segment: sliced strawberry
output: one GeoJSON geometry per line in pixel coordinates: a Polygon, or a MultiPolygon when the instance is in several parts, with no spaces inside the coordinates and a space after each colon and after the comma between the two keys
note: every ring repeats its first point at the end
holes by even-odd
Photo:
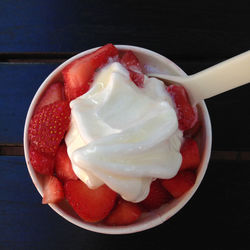
{"type": "Polygon", "coordinates": [[[191,138],[197,135],[197,134],[200,130],[202,125],[201,126],[201,122],[199,119],[192,128],[184,131],[183,133],[184,137],[189,138],[187,137],[191,137],[191,138]]]}
{"type": "Polygon", "coordinates": [[[130,224],[134,222],[139,218],[141,214],[141,210],[137,204],[135,203],[129,202],[122,199],[120,199],[115,207],[111,212],[107,218],[104,220],[105,224],[115,226],[126,225],[130,224]]]}
{"type": "Polygon", "coordinates": [[[68,201],[78,215],[84,220],[90,222],[97,222],[103,220],[109,213],[114,206],[117,194],[113,191],[107,186],[105,184],[96,189],[91,189],[85,184],[79,180],[70,180],[65,183],[64,188],[65,192],[65,196],[68,201]]]}
{"type": "Polygon", "coordinates": [[[46,90],[36,107],[36,111],[42,108],[42,107],[55,102],[64,100],[64,87],[63,83],[60,82],[56,82],[56,83],[51,84],[46,90]]]}
{"type": "Polygon", "coordinates": [[[200,162],[200,158],[199,149],[197,143],[193,139],[189,138],[185,140],[181,147],[180,152],[182,156],[182,163],[180,169],[180,170],[189,169],[195,169],[199,166],[200,162]]]}
{"type": "Polygon", "coordinates": [[[41,153],[37,151],[30,145],[29,150],[30,163],[37,172],[43,175],[52,175],[54,170],[54,164],[55,162],[54,157],[41,153]]]}
{"type": "Polygon", "coordinates": [[[136,57],[132,51],[126,51],[122,57],[120,61],[123,66],[126,67],[130,74],[130,77],[133,82],[139,87],[143,87],[144,77],[143,72],[142,74],[142,69],[139,62],[138,58],[136,57]]]}
{"type": "Polygon", "coordinates": [[[64,143],[60,145],[57,151],[55,159],[55,172],[57,177],[63,182],[70,180],[76,180],[78,179],[74,172],[72,168],[71,160],[69,158],[67,153],[67,149],[65,143],[64,143]]]}
{"type": "Polygon", "coordinates": [[[63,199],[64,198],[64,194],[63,187],[60,181],[54,176],[48,176],[45,180],[44,190],[42,203],[44,204],[51,203],[56,203],[63,199]]]}
{"type": "Polygon", "coordinates": [[[174,177],[170,179],[165,179],[161,182],[164,188],[166,188],[168,192],[170,192],[171,195],[176,198],[179,197],[186,192],[193,186],[195,182],[196,176],[194,172],[190,170],[186,170],[182,171],[179,171],[177,175],[174,177]]]}
{"type": "Polygon", "coordinates": [[[51,155],[55,155],[55,154],[60,143],[63,138],[65,133],[68,128],[70,120],[70,108],[67,101],[59,101],[54,103],[47,105],[41,108],[32,118],[29,125],[28,134],[30,144],[34,147],[34,149],[42,153],[45,153],[51,155]]]}
{"type": "Polygon", "coordinates": [[[159,180],[157,179],[151,183],[150,190],[150,191],[146,199],[139,203],[143,206],[143,207],[149,210],[155,209],[166,203],[172,199],[173,197],[169,194],[171,193],[167,192],[165,188],[163,188],[159,180]]]}
{"type": "Polygon", "coordinates": [[[175,85],[170,85],[167,89],[167,90],[173,99],[175,103],[178,119],[179,125],[179,129],[182,130],[186,130],[192,128],[195,124],[198,118],[197,112],[196,108],[191,106],[187,93],[184,87],[175,85]]]}
{"type": "Polygon", "coordinates": [[[62,73],[65,83],[65,94],[69,101],[70,101],[85,93],[89,90],[90,84],[92,82],[95,71],[107,63],[110,57],[114,57],[118,55],[118,50],[111,44],[107,44],[92,53],[75,60],[63,69],[62,73]]]}

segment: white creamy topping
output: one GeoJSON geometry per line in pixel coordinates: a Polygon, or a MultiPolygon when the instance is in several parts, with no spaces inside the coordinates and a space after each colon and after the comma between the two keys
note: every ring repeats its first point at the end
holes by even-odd
{"type": "Polygon", "coordinates": [[[114,62],[101,69],[96,75],[89,91],[71,102],[71,125],[65,139],[69,156],[72,162],[73,169],[76,175],[91,188],[96,188],[104,183],[119,194],[126,200],[138,203],[147,197],[151,182],[156,178],[170,178],[176,175],[181,164],[182,158],[179,152],[182,140],[182,133],[178,128],[178,120],[170,97],[166,91],[163,83],[159,79],[144,77],[144,88],[139,88],[130,80],[129,73],[120,63],[114,62]]]}

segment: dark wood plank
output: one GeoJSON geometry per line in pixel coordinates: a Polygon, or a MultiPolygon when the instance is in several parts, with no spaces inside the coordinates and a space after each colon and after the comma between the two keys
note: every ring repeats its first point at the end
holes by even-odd
{"type": "MultiPolygon", "coordinates": [[[[0,144],[22,144],[23,129],[25,117],[30,103],[35,93],[39,86],[46,77],[58,64],[10,64],[0,64],[0,75],[2,84],[2,88],[0,94],[0,144]]],[[[213,129],[213,150],[236,150],[249,151],[250,147],[249,140],[250,142],[250,112],[249,108],[250,104],[250,100],[248,97],[250,90],[250,85],[246,85],[239,88],[210,99],[206,101],[211,118],[213,129]]],[[[195,61],[191,63],[176,62],[188,73],[193,73],[212,65],[217,62],[204,63],[195,61]]]]}
{"type": "Polygon", "coordinates": [[[26,114],[33,97],[38,88],[47,76],[53,69],[57,67],[57,64],[0,64],[1,89],[0,94],[0,144],[18,144],[22,143],[23,131],[26,114]]]}
{"type": "Polygon", "coordinates": [[[24,154],[24,152],[23,145],[19,144],[20,145],[16,144],[17,145],[13,144],[1,144],[0,147],[0,155],[15,156],[23,156],[24,154]]]}
{"type": "Polygon", "coordinates": [[[5,62],[24,63],[61,63],[76,54],[72,52],[48,52],[50,53],[42,52],[1,52],[0,55],[0,62],[5,62]]]}
{"type": "Polygon", "coordinates": [[[1,1],[0,12],[0,52],[24,52],[28,51],[35,52],[65,52],[80,51],[102,45],[108,42],[112,42],[116,44],[128,44],[142,46],[156,51],[187,60],[194,58],[198,59],[207,58],[224,58],[233,56],[249,49],[249,1],[243,0],[239,4],[217,1],[190,1],[182,2],[173,0],[169,1],[155,0],[152,4],[152,0],[136,1],[132,0],[122,1],[106,0],[108,1],[97,0],[93,1],[83,0],[62,1],[56,0],[52,2],[48,0],[40,1],[22,1],[11,0],[1,1]]]}
{"type": "Polygon", "coordinates": [[[249,141],[250,137],[250,128],[247,124],[249,123],[250,119],[250,102],[248,93],[250,92],[250,84],[247,85],[220,95],[210,99],[206,101],[210,115],[213,131],[213,146],[218,150],[229,150],[233,148],[237,148],[239,150],[245,150],[249,149],[250,145],[249,141]]]}
{"type": "Polygon", "coordinates": [[[248,199],[250,186],[249,179],[250,171],[249,164],[214,163],[210,164],[203,182],[195,195],[181,211],[168,221],[162,225],[144,232],[131,235],[116,236],[93,233],[77,227],[64,220],[46,205],[41,205],[41,198],[32,183],[25,165],[23,157],[1,157],[0,158],[0,250],[19,249],[77,249],[99,250],[114,249],[166,249],[166,247],[173,249],[180,249],[185,246],[185,249],[201,249],[200,243],[203,249],[230,249],[246,249],[250,247],[248,239],[250,227],[250,218],[249,214],[250,204],[248,199]],[[165,242],[162,244],[155,244],[158,242],[165,242]]]}

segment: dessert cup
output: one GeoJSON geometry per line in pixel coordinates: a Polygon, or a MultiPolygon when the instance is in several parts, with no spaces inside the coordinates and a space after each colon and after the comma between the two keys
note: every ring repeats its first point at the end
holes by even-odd
{"type": "MultiPolygon", "coordinates": [[[[108,226],[101,223],[89,223],[82,220],[74,211],[68,203],[64,200],[56,204],[48,204],[52,209],[68,221],[82,228],[92,231],[107,234],[124,234],[133,233],[149,229],[158,225],[166,221],[180,210],[190,199],[194,194],[199,186],[205,174],[208,164],[210,158],[212,137],[210,119],[204,100],[197,105],[199,117],[202,123],[202,128],[195,138],[199,146],[201,157],[201,161],[197,171],[197,176],[196,181],[193,187],[183,195],[162,206],[158,209],[149,212],[143,213],[141,217],[135,223],[125,226],[108,226]]],[[[43,189],[44,177],[36,172],[34,170],[30,163],[28,141],[28,126],[36,105],[38,102],[41,96],[50,83],[62,80],[61,72],[64,67],[76,59],[92,52],[98,48],[94,48],[78,54],[66,61],[58,67],[46,78],[37,91],[30,105],[26,118],[24,130],[24,150],[27,167],[32,180],[39,193],[43,196],[43,189]]],[[[116,45],[120,53],[121,51],[131,50],[137,56],[142,66],[145,73],[164,73],[174,75],[186,76],[185,72],[169,59],[155,52],[139,47],[124,45],[116,45]]]]}

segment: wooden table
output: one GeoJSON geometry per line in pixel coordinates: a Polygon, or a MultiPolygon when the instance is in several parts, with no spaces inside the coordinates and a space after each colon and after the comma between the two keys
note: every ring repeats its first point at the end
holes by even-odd
{"type": "Polygon", "coordinates": [[[81,51],[108,43],[136,45],[150,49],[162,54],[175,62],[190,75],[226,59],[248,50],[250,42],[249,23],[250,1],[218,1],[214,4],[210,1],[186,1],[181,4],[177,1],[135,1],[127,0],[121,2],[112,0],[104,1],[49,0],[39,1],[26,1],[2,0],[0,4],[0,175],[0,249],[122,249],[191,249],[249,249],[250,213],[250,201],[249,197],[250,183],[250,84],[205,101],[211,117],[213,132],[213,146],[211,160],[204,180],[197,192],[188,204],[176,215],[164,224],[150,230],[130,235],[113,236],[90,232],[72,225],[59,216],[48,205],[41,205],[41,198],[34,186],[27,171],[23,153],[22,140],[25,117],[30,103],[37,89],[47,75],[63,61],[81,51]]]}

